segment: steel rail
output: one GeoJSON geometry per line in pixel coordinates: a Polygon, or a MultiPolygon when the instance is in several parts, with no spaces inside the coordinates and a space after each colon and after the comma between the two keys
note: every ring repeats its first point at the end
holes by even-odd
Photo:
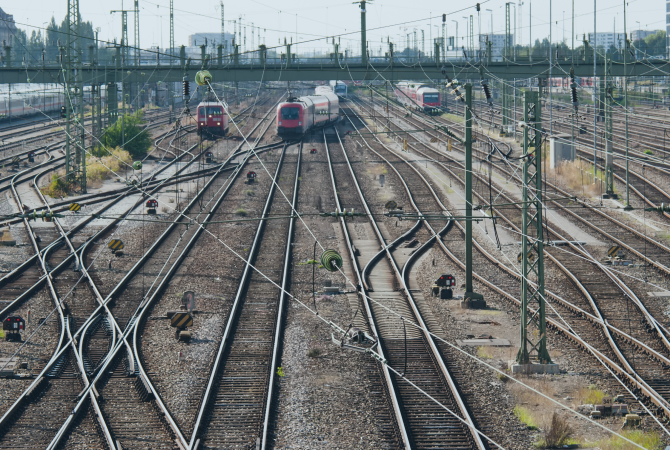
{"type": "MultiPolygon", "coordinates": [[[[625,367],[624,371],[620,366],[617,370],[626,374],[632,382],[636,385],[658,406],[662,408],[667,416],[670,411],[670,404],[644,381],[633,369],[621,353],[609,332],[611,326],[601,317],[599,310],[591,296],[572,273],[567,270],[564,266],[547,252],[547,254],[567,276],[571,278],[589,301],[598,317],[592,317],[592,323],[596,323],[600,325],[612,350],[620,361],[625,367]]],[[[413,146],[412,149],[428,158],[433,162],[443,167],[444,170],[450,173],[463,184],[464,182],[442,163],[428,156],[421,152],[413,146]]],[[[656,355],[656,359],[663,363],[669,359],[664,357],[645,345],[642,349],[656,355]]],[[[520,280],[520,275],[512,272],[503,264],[496,261],[496,265],[504,269],[514,277],[520,280]]],[[[626,339],[632,342],[637,340],[618,330],[620,335],[626,336],[626,339]]],[[[501,215],[509,224],[516,229],[516,226],[510,220],[501,215]]],[[[616,283],[623,291],[624,284],[619,281],[616,283]]],[[[568,303],[559,297],[551,295],[563,303],[568,303]]],[[[452,162],[462,167],[461,163],[452,159],[452,162]]],[[[637,299],[634,295],[630,298],[635,303],[637,299]]],[[[606,273],[610,278],[615,276],[607,271],[606,273]]],[[[571,309],[575,310],[575,306],[570,304],[571,309]]],[[[431,148],[424,143],[420,143],[428,148],[431,148]]],[[[489,260],[496,260],[491,255],[489,260]]],[[[488,181],[481,179],[482,183],[488,181]]],[[[610,363],[616,364],[607,359],[610,363]]],[[[555,234],[559,234],[552,230],[555,234]]],[[[564,328],[559,325],[559,328],[564,328]]],[[[479,177],[476,173],[475,176],[479,177]]],[[[624,290],[628,295],[629,293],[624,290]]]]}
{"type": "MultiPolygon", "coordinates": [[[[218,377],[218,373],[223,363],[223,355],[233,337],[232,330],[242,304],[244,295],[247,289],[253,269],[253,265],[256,259],[267,221],[261,220],[255,234],[244,269],[224,330],[210,374],[206,389],[201,399],[198,413],[194,425],[190,441],[186,447],[190,450],[195,450],[199,447],[201,428],[204,424],[206,412],[218,377]]],[[[277,186],[276,182],[282,167],[285,154],[289,144],[287,141],[282,150],[272,181],[271,187],[261,214],[261,218],[267,217],[277,186]]]]}
{"type": "MultiPolygon", "coordinates": [[[[481,450],[486,448],[479,434],[473,431],[477,429],[466,405],[462,398],[450,372],[447,367],[433,337],[429,331],[412,293],[407,285],[404,273],[408,263],[406,262],[401,273],[390,250],[391,244],[383,249],[393,268],[397,278],[401,283],[409,304],[421,329],[422,333],[447,384],[466,424],[474,445],[481,450]]],[[[402,183],[413,208],[420,214],[420,211],[414,200],[410,190],[402,176],[392,164],[378,152],[373,149],[364,138],[363,141],[370,151],[376,154],[385,161],[394,171],[402,183]]],[[[359,188],[350,161],[345,154],[349,168],[360,195],[362,203],[366,203],[359,188]]],[[[382,238],[373,216],[369,216],[375,228],[379,238],[382,238]]],[[[367,264],[363,274],[365,274],[375,259],[375,256],[367,264]]],[[[384,148],[391,152],[381,140],[376,139],[384,148]]],[[[416,225],[410,231],[414,230],[422,222],[418,220],[416,225]]],[[[428,184],[432,194],[436,199],[436,194],[428,184]]],[[[366,128],[371,131],[365,122],[359,118],[366,128]]],[[[434,229],[430,228],[431,234],[435,234],[434,229]]],[[[350,123],[354,126],[353,121],[348,117],[350,123]]],[[[400,241],[399,237],[392,245],[400,241]]],[[[370,212],[366,205],[366,211],[370,212]]]]}
{"type": "MultiPolygon", "coordinates": [[[[121,290],[162,243],[174,228],[182,222],[182,213],[175,220],[161,235],[140,259],[133,266],[123,278],[112,290],[105,299],[105,304],[112,300],[117,293],[121,290]]],[[[58,447],[60,441],[73,422],[75,417],[83,408],[85,401],[83,397],[77,403],[75,407],[52,441],[50,448],[58,447]]],[[[121,347],[120,343],[109,351],[107,357],[89,387],[79,395],[87,394],[101,378],[107,368],[111,363],[121,347]]],[[[130,333],[134,331],[138,323],[136,319],[148,306],[146,298],[138,306],[128,322],[127,326],[122,335],[122,340],[126,340],[130,333]]],[[[170,427],[177,438],[175,442],[180,448],[185,449],[187,444],[179,427],[168,411],[164,417],[170,427]]],[[[215,173],[201,190],[189,203],[183,211],[187,211],[194,206],[206,189],[217,178],[215,173]]],[[[156,390],[147,378],[140,378],[149,394],[157,394],[156,390]]],[[[236,151],[221,165],[221,170],[237,156],[236,151]]],[[[102,307],[98,307],[91,316],[90,321],[102,307]]],[[[264,121],[260,121],[251,132],[260,126],[264,121]]],[[[239,149],[245,144],[241,142],[239,149]]],[[[155,400],[160,400],[157,395],[155,400]]]]}
{"type": "MultiPolygon", "coordinates": [[[[275,378],[275,372],[274,368],[279,366],[278,362],[280,357],[279,351],[281,347],[284,333],[284,322],[285,324],[284,305],[288,302],[286,294],[289,288],[289,275],[290,263],[292,259],[292,248],[291,244],[293,240],[294,234],[295,217],[292,216],[289,221],[289,227],[287,235],[287,244],[284,259],[283,270],[279,300],[274,338],[270,368],[266,402],[265,415],[261,437],[261,446],[260,450],[266,450],[268,445],[268,436],[271,412],[271,407],[273,403],[275,378]]],[[[297,203],[301,170],[302,150],[302,141],[299,148],[293,194],[291,205],[293,211],[297,211],[297,203]]]]}

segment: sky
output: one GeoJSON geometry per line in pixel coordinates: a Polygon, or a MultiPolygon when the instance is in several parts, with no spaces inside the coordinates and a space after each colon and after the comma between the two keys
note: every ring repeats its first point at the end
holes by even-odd
{"type": "MultiPolygon", "coordinates": [[[[268,47],[279,45],[285,39],[301,42],[298,52],[333,48],[325,37],[360,31],[360,8],[352,0],[335,3],[318,0],[246,0],[237,2],[223,1],[226,21],[241,17],[247,28],[247,44],[251,44],[251,23],[260,28],[268,47]]],[[[481,23],[481,33],[505,33],[505,0],[481,1],[481,15],[478,19],[474,1],[451,2],[426,0],[412,2],[396,0],[377,0],[367,5],[368,40],[372,48],[386,50],[387,37],[397,44],[402,42],[402,37],[416,29],[420,40],[423,29],[427,52],[430,39],[439,33],[443,14],[447,14],[447,36],[455,36],[457,20],[459,45],[463,45],[469,14],[474,16],[475,43],[481,23]]],[[[188,35],[198,32],[221,32],[220,0],[174,0],[175,44],[188,45],[188,35]]],[[[623,32],[623,0],[575,1],[575,32],[581,41],[582,34],[592,32],[594,28],[594,2],[596,7],[596,28],[598,32],[613,32],[623,32]]],[[[517,43],[527,45],[531,34],[533,40],[550,36],[550,0],[517,1],[517,16],[512,6],[512,28],[516,17],[517,43]]],[[[142,49],[152,46],[167,47],[169,39],[169,0],[140,0],[140,42],[142,49]]],[[[30,36],[33,27],[45,27],[53,14],[59,24],[67,11],[67,0],[33,0],[24,3],[2,6],[6,13],[13,14],[18,27],[25,29],[30,36]]],[[[80,10],[84,20],[92,21],[94,28],[100,27],[100,39],[120,41],[121,28],[121,14],[110,14],[110,9],[133,8],[133,0],[80,0],[80,10]]],[[[665,0],[629,0],[627,8],[627,27],[629,32],[637,28],[650,30],[665,29],[665,0]]],[[[561,42],[565,36],[566,44],[571,46],[571,2],[552,0],[552,42],[561,42]]],[[[356,33],[342,36],[341,43],[358,50],[360,46],[360,34],[356,33]]],[[[133,17],[129,14],[129,41],[133,42],[133,17]]],[[[226,31],[232,31],[233,22],[226,22],[226,31]]]]}

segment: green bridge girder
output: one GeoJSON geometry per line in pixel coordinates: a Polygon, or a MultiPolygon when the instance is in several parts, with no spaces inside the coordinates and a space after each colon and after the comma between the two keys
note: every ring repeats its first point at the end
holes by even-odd
{"type": "MultiPolygon", "coordinates": [[[[449,62],[436,64],[433,60],[410,66],[399,63],[372,63],[365,66],[359,63],[351,63],[347,65],[303,63],[277,64],[243,64],[222,66],[215,61],[207,67],[216,82],[225,81],[297,81],[334,80],[390,80],[394,81],[407,79],[418,80],[425,79],[442,80],[441,68],[444,63],[449,77],[457,79],[480,79],[480,66],[485,77],[489,74],[503,79],[542,77],[547,77],[549,72],[548,61],[528,63],[496,62],[449,62]]],[[[165,64],[160,65],[124,66],[119,69],[117,78],[129,83],[181,82],[185,75],[191,80],[202,66],[201,61],[192,61],[187,69],[183,64],[170,66],[165,64]]],[[[50,65],[23,66],[16,64],[11,67],[0,67],[0,84],[43,83],[63,83],[63,70],[60,66],[50,65]]],[[[670,62],[662,60],[627,61],[627,76],[667,76],[670,71],[670,62]]],[[[112,65],[100,65],[96,67],[83,67],[83,85],[112,80],[117,69],[112,65]]],[[[593,60],[573,65],[575,74],[580,77],[593,77],[593,60]]],[[[567,77],[571,66],[569,61],[559,62],[553,69],[554,77],[567,77]]],[[[613,61],[610,74],[614,77],[625,77],[623,61],[613,61]]],[[[599,58],[597,66],[598,77],[603,75],[603,64],[599,58]]]]}

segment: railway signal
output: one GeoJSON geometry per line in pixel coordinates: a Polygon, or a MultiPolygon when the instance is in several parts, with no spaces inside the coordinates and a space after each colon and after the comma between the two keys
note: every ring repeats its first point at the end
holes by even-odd
{"type": "Polygon", "coordinates": [[[205,154],[205,159],[206,163],[212,163],[213,155],[214,154],[210,151],[207,151],[205,154]]]}
{"type": "Polygon", "coordinates": [[[154,215],[156,214],[156,209],[158,205],[158,204],[157,200],[153,199],[149,199],[146,203],[147,210],[147,214],[154,215]]]}
{"type": "Polygon", "coordinates": [[[28,155],[28,161],[31,162],[35,162],[35,152],[29,152],[28,155]]]}
{"type": "Polygon", "coordinates": [[[187,291],[183,294],[182,299],[182,304],[186,307],[187,311],[191,312],[191,311],[195,309],[195,293],[192,291],[187,291]]]}
{"type": "Polygon", "coordinates": [[[247,174],[247,184],[253,184],[257,176],[255,171],[249,171],[247,174]]]}
{"type": "Polygon", "coordinates": [[[20,341],[21,337],[20,332],[25,329],[25,323],[24,319],[19,316],[8,316],[3,322],[3,330],[5,333],[5,339],[9,341],[20,341]]]}

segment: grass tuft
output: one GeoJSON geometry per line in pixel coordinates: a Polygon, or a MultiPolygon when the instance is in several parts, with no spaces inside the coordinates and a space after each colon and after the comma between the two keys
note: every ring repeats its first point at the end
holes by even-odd
{"type": "MultiPolygon", "coordinates": [[[[653,431],[646,432],[641,430],[622,430],[619,433],[626,438],[649,450],[657,450],[662,448],[663,444],[660,436],[657,432],[653,431]]],[[[637,447],[617,436],[612,436],[612,437],[598,441],[592,444],[594,447],[598,447],[602,450],[637,450],[637,447]]]]}
{"type": "Polygon", "coordinates": [[[526,425],[528,429],[533,430],[537,429],[537,423],[535,419],[532,415],[532,412],[528,408],[518,405],[514,409],[514,413],[520,421],[526,425]]]}
{"type": "Polygon", "coordinates": [[[235,215],[236,214],[243,217],[247,216],[248,213],[247,212],[245,209],[240,207],[235,211],[235,215]]]}
{"type": "Polygon", "coordinates": [[[316,358],[320,356],[322,352],[321,349],[317,348],[312,348],[307,352],[307,356],[311,358],[316,358]]]}

